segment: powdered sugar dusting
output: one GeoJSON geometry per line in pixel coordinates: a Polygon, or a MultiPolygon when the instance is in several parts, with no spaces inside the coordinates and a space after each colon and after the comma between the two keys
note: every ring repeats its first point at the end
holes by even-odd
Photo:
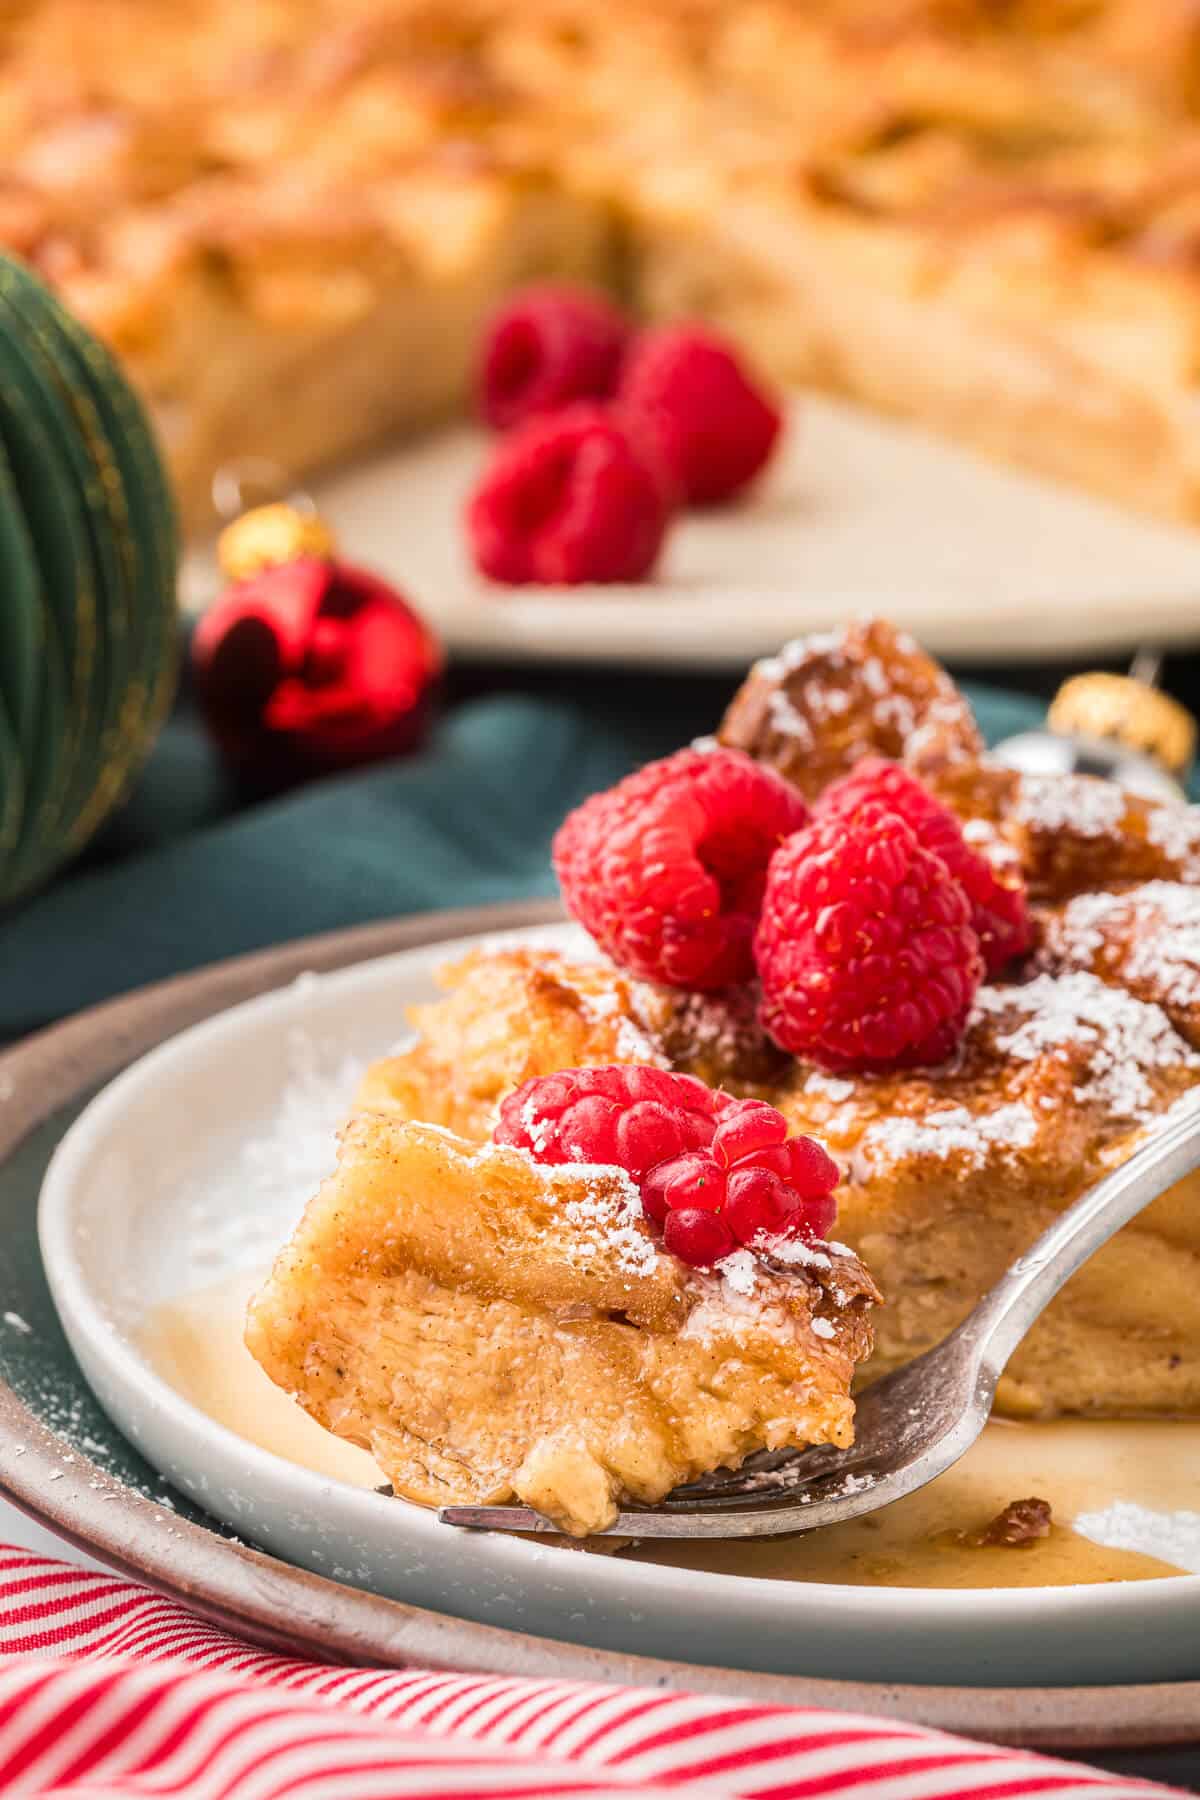
{"type": "Polygon", "coordinates": [[[534,1099],[531,1094],[522,1105],[520,1116],[522,1125],[529,1140],[531,1150],[538,1154],[545,1153],[549,1140],[550,1121],[539,1118],[534,1099]]]}
{"type": "Polygon", "coordinates": [[[784,1343],[796,1340],[796,1322],[772,1293],[753,1257],[746,1252],[735,1252],[711,1271],[689,1270],[689,1285],[700,1295],[680,1330],[680,1340],[708,1343],[724,1338],[761,1338],[764,1332],[784,1343]]]}
{"type": "Polygon", "coordinates": [[[1200,889],[1166,881],[1153,881],[1122,894],[1084,894],[1070,901],[1049,931],[1049,954],[1087,963],[1103,955],[1112,936],[1119,939],[1119,969],[1123,980],[1151,987],[1157,1000],[1166,1006],[1188,1008],[1200,1004],[1200,889]]]}
{"type": "MultiPolygon", "coordinates": [[[[595,1232],[614,1255],[620,1268],[633,1275],[648,1275],[657,1266],[658,1254],[652,1242],[639,1230],[635,1221],[641,1217],[640,1199],[631,1184],[633,1205],[625,1194],[614,1208],[613,1196],[606,1182],[604,1187],[574,1197],[563,1206],[564,1216],[574,1225],[588,1232],[595,1232]]],[[[589,1246],[586,1235],[577,1248],[582,1257],[589,1246]]]]}
{"type": "Polygon", "coordinates": [[[619,1061],[669,1068],[667,1059],[645,1030],[625,1012],[620,995],[613,989],[597,993],[588,993],[577,987],[575,992],[581,1009],[592,1023],[615,1024],[614,1053],[619,1061]]]}
{"type": "Polygon", "coordinates": [[[1106,1508],[1077,1515],[1072,1522],[1073,1529],[1084,1537],[1105,1547],[1148,1555],[1181,1570],[1200,1574],[1200,1512],[1188,1510],[1162,1513],[1130,1501],[1116,1501],[1106,1508]]]}
{"type": "Polygon", "coordinates": [[[1115,834],[1121,826],[1127,805],[1126,795],[1117,784],[1090,777],[1057,774],[1043,776],[1025,775],[1021,783],[1015,814],[1019,821],[1040,832],[1065,831],[1082,838],[1100,838],[1115,834]]]}
{"type": "Polygon", "coordinates": [[[981,818],[963,820],[961,827],[963,838],[1004,877],[1020,871],[1020,855],[1016,847],[1002,835],[998,826],[990,820],[981,818]]]}
{"type": "MultiPolygon", "coordinates": [[[[877,725],[893,729],[905,740],[917,730],[919,721],[911,698],[897,690],[883,661],[875,655],[861,659],[846,652],[846,635],[836,632],[815,633],[787,643],[776,656],[758,662],[754,673],[778,685],[767,699],[768,716],[775,731],[805,748],[814,745],[813,723],[842,716],[855,704],[851,692],[835,679],[841,674],[865,689],[872,701],[871,714],[877,725]],[[804,712],[798,707],[784,685],[789,675],[827,658],[831,680],[819,684],[811,669],[803,693],[804,712]]],[[[907,654],[907,647],[901,636],[897,641],[900,649],[907,654]]]]}
{"type": "Polygon", "coordinates": [[[716,1268],[735,1293],[744,1296],[751,1296],[755,1292],[759,1277],[759,1266],[755,1257],[750,1251],[743,1249],[734,1252],[716,1264],[716,1268]]]}
{"type": "Polygon", "coordinates": [[[768,697],[767,708],[771,726],[778,735],[792,740],[802,749],[811,749],[814,744],[814,734],[809,720],[794,703],[785,688],[780,687],[773,690],[768,697]]]}
{"type": "Polygon", "coordinates": [[[828,1272],[833,1268],[831,1252],[850,1254],[843,1245],[836,1247],[829,1243],[819,1246],[802,1235],[767,1240],[763,1246],[764,1254],[769,1254],[772,1261],[786,1266],[828,1272]]]}
{"type": "Polygon", "coordinates": [[[1111,1118],[1143,1122],[1159,1110],[1148,1071],[1200,1068],[1200,1060],[1178,1036],[1161,1006],[1140,1001],[1120,988],[1107,986],[1091,973],[1080,971],[1061,976],[1042,974],[1021,988],[982,988],[976,999],[975,1020],[1019,1017],[1019,1024],[999,1031],[994,1039],[997,1050],[1019,1061],[1031,1061],[1048,1054],[1067,1061],[1081,1049],[1087,1058],[1088,1072],[1076,1088],[1081,1099],[1102,1105],[1111,1118]]]}
{"type": "Polygon", "coordinates": [[[810,659],[833,654],[844,646],[845,638],[843,633],[831,630],[813,633],[789,641],[773,656],[762,659],[754,665],[754,673],[770,681],[781,681],[810,659]]]}
{"type": "Polygon", "coordinates": [[[944,1159],[959,1153],[981,1164],[992,1150],[1015,1150],[1029,1146],[1035,1140],[1037,1127],[1034,1115],[1025,1102],[1014,1102],[976,1116],[963,1106],[943,1108],[920,1118],[897,1116],[874,1122],[865,1133],[865,1144],[881,1146],[891,1157],[927,1155],[944,1159]]]}
{"type": "Polygon", "coordinates": [[[1170,804],[1163,804],[1152,807],[1147,817],[1146,828],[1147,840],[1173,862],[1182,867],[1187,865],[1200,849],[1200,807],[1170,804]]]}
{"type": "Polygon", "coordinates": [[[836,1104],[840,1104],[850,1099],[856,1091],[854,1083],[846,1079],[832,1076],[820,1071],[812,1071],[805,1080],[804,1093],[826,1098],[836,1104]]]}
{"type": "MultiPolygon", "coordinates": [[[[912,693],[899,684],[889,661],[892,649],[883,654],[871,650],[872,638],[852,627],[845,631],[820,632],[788,642],[776,655],[756,663],[753,675],[772,686],[765,698],[767,715],[774,731],[802,750],[814,748],[822,725],[856,711],[862,714],[872,734],[885,741],[890,733],[909,757],[917,757],[961,731],[964,723],[964,701],[948,678],[931,665],[912,693]]],[[[908,634],[898,631],[890,636],[896,657],[924,663],[923,653],[908,634]]]]}
{"type": "Polygon", "coordinates": [[[497,1155],[518,1157],[533,1165],[557,1204],[554,1188],[570,1189],[561,1209],[563,1217],[578,1229],[578,1239],[566,1249],[569,1258],[577,1264],[593,1261],[602,1247],[614,1255],[620,1268],[631,1275],[649,1275],[657,1265],[659,1252],[646,1233],[640,1192],[632,1176],[618,1165],[571,1162],[551,1164],[541,1162],[525,1146],[481,1147],[470,1160],[473,1165],[482,1166],[497,1155]]]}
{"type": "Polygon", "coordinates": [[[245,1141],[225,1172],[218,1190],[209,1178],[187,1186],[181,1198],[187,1224],[182,1236],[189,1263],[211,1280],[213,1270],[260,1264],[273,1256],[305,1204],[336,1164],[338,1131],[344,1123],[364,1067],[358,1059],[334,1055],[300,1026],[287,1033],[286,1079],[274,1114],[261,1136],[245,1141]],[[230,1188],[239,1193],[239,1204],[231,1207],[226,1196],[230,1188]]]}
{"type": "MultiPolygon", "coordinates": [[[[828,1278],[835,1265],[828,1246],[796,1236],[756,1240],[754,1250],[740,1247],[709,1270],[689,1270],[689,1284],[700,1294],[680,1333],[686,1339],[708,1341],[718,1337],[768,1333],[783,1342],[795,1342],[798,1326],[797,1318],[782,1301],[796,1274],[817,1272],[828,1278]]],[[[836,1327],[824,1319],[812,1318],[811,1328],[819,1338],[836,1339],[836,1327]]],[[[837,1306],[850,1305],[851,1296],[826,1283],[826,1292],[837,1306]]]]}

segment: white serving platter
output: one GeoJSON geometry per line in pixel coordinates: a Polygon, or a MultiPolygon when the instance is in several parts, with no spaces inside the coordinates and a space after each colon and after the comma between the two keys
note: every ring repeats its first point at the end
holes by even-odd
{"type": "MultiPolygon", "coordinates": [[[[760,488],[743,505],[682,517],[672,532],[657,580],[632,587],[504,590],[486,584],[471,570],[460,525],[461,506],[487,456],[488,439],[467,425],[442,431],[315,483],[314,498],[336,529],[347,557],[379,570],[409,593],[456,652],[482,657],[736,669],[795,635],[831,626],[855,614],[882,611],[940,657],[968,663],[1032,661],[1122,652],[1143,642],[1180,645],[1200,642],[1200,530],[1147,519],[1071,489],[999,466],[918,430],[815,395],[795,398],[782,451],[760,488]]],[[[185,571],[185,603],[198,608],[217,588],[211,549],[194,551],[185,571]]]]}

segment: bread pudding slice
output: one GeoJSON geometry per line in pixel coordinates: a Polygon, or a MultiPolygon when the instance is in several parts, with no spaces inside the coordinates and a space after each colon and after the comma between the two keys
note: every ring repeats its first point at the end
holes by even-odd
{"type": "MultiPolygon", "coordinates": [[[[459,1086],[474,1097],[458,1115],[465,1132],[482,1143],[507,1092],[514,1049],[525,1050],[519,1080],[564,1068],[567,1056],[645,1063],[693,1073],[700,1054],[711,1080],[731,1091],[760,1095],[786,1114],[792,1130],[816,1136],[842,1164],[838,1233],[869,1266],[884,1292],[867,1376],[888,1371],[940,1340],[1064,1207],[1129,1155],[1155,1121],[1200,1083],[1200,1057],[1185,1038],[1190,1019],[1124,989],[1081,967],[984,990],[957,1058],[939,1068],[896,1075],[829,1075],[778,1057],[769,1077],[744,1079],[756,1060],[743,1000],[709,996],[702,1009],[627,980],[607,966],[545,950],[475,955],[445,973],[449,997],[420,1010],[421,1031],[415,1047],[373,1067],[364,1091],[398,1117],[419,1117],[459,1086]],[[506,1055],[488,1058],[468,1026],[472,1017],[495,1025],[506,1055]],[[613,1004],[590,1037],[576,1028],[606,984],[613,1004]]],[[[1200,1178],[1188,1177],[1150,1206],[1071,1280],[1019,1349],[999,1387],[998,1410],[1020,1415],[1200,1412],[1200,1178]]],[[[773,1049],[759,1034],[760,1075],[773,1049]]]]}
{"type": "Polygon", "coordinates": [[[769,1447],[853,1441],[851,1377],[871,1346],[869,1311],[879,1295],[868,1273],[844,1246],[803,1247],[803,1261],[776,1264],[744,1252],[711,1273],[685,1267],[656,1243],[632,1180],[618,1167],[541,1166],[515,1148],[477,1146],[436,1126],[359,1111],[344,1130],[338,1167],[318,1193],[249,1310],[246,1343],[267,1374],[327,1429],[370,1450],[399,1495],[422,1504],[525,1502],[572,1536],[605,1530],[624,1501],[655,1502],[680,1483],[769,1447]]]}
{"type": "MultiPolygon", "coordinates": [[[[473,954],[443,974],[448,997],[414,1013],[417,1044],[371,1071],[363,1094],[403,1117],[437,1116],[480,1141],[490,1133],[501,1100],[524,1080],[580,1062],[638,1062],[698,1075],[710,1085],[764,1098],[785,1113],[793,1130],[818,1136],[844,1165],[839,1232],[876,1274],[885,1293],[869,1374],[895,1366],[941,1339],[1065,1205],[1131,1153],[1154,1123],[1200,1084],[1200,808],[1165,805],[1087,777],[1029,778],[986,761],[968,705],[937,665],[903,634],[877,619],[796,643],[754,670],[727,712],[720,739],[772,766],[814,798],[866,753],[900,759],[959,812],[968,839],[988,856],[1019,867],[1037,904],[1035,951],[980,994],[964,1039],[947,1064],[902,1074],[829,1076],[778,1051],[758,1025],[753,988],[700,996],[634,981],[603,960],[530,948],[473,954]]],[[[1014,1357],[998,1393],[999,1409],[1020,1414],[1200,1412],[1200,1179],[1191,1176],[1151,1205],[1070,1281],[1014,1357]]]]}

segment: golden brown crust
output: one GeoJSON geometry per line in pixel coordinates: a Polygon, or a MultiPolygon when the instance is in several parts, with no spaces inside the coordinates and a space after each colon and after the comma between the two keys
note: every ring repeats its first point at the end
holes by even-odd
{"type": "Polygon", "coordinates": [[[418,1033],[415,1045],[371,1065],[358,1092],[357,1105],[445,1126],[479,1143],[491,1135],[499,1101],[527,1079],[563,1068],[625,1062],[665,1065],[665,1058],[640,1019],[642,989],[603,961],[565,963],[561,958],[532,948],[475,952],[438,972],[447,999],[410,1010],[409,1021],[418,1033]]]}
{"type": "Polygon", "coordinates": [[[984,748],[969,705],[943,669],[908,637],[883,619],[871,618],[787,644],[777,655],[756,663],[730,704],[718,730],[719,741],[770,765],[812,800],[863,757],[873,754],[904,761],[925,779],[965,762],[976,763],[984,748]]]}
{"type": "Polygon", "coordinates": [[[746,989],[723,995],[695,995],[659,988],[624,976],[603,958],[565,957],[555,951],[524,947],[474,952],[437,972],[446,999],[410,1010],[409,1021],[418,1034],[412,1045],[372,1064],[356,1095],[359,1107],[432,1121],[480,1143],[491,1134],[500,1100],[527,1079],[566,1068],[631,1063],[670,1067],[734,1091],[758,1091],[780,1079],[791,1060],[768,1041],[757,1021],[755,996],[746,989]]]}

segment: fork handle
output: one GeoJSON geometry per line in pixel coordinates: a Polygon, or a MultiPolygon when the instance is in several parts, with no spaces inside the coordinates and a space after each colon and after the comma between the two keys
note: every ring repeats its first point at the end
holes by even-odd
{"type": "Polygon", "coordinates": [[[973,1340],[981,1374],[994,1385],[1005,1364],[1040,1315],[1067,1282],[1107,1241],[1171,1186],[1200,1166],[1200,1096],[1192,1094],[1174,1108],[1132,1157],[1090,1189],[1064,1213],[1013,1264],[957,1329],[961,1337],[973,1340]]]}

